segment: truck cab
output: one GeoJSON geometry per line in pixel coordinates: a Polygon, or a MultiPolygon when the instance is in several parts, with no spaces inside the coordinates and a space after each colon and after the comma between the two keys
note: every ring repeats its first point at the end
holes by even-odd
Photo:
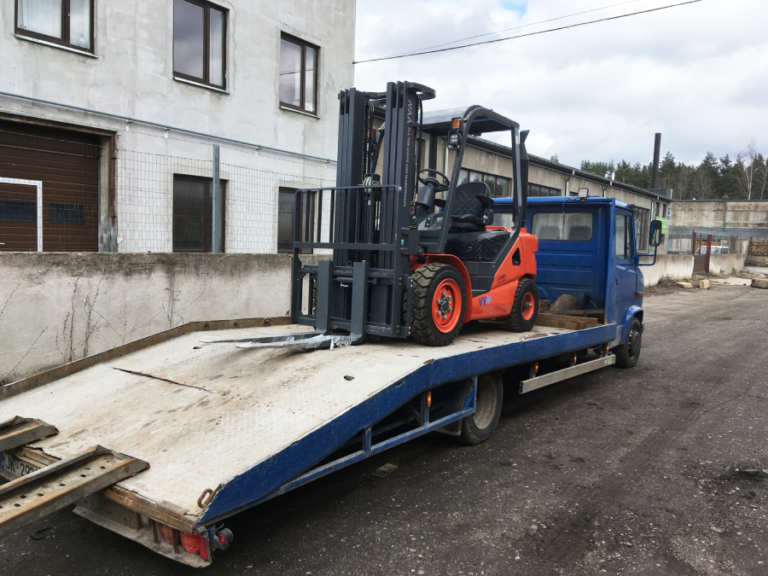
{"type": "MultiPolygon", "coordinates": [[[[560,297],[567,294],[578,299],[580,310],[599,317],[601,323],[617,325],[616,338],[608,345],[617,352],[618,365],[622,365],[622,352],[626,352],[626,359],[632,367],[636,362],[641,343],[643,315],[642,303],[644,279],[635,245],[635,227],[632,207],[613,198],[591,197],[544,197],[528,199],[525,227],[538,239],[536,282],[540,299],[554,302],[560,297]]],[[[506,213],[508,199],[495,199],[494,213],[506,213]]],[[[651,234],[657,229],[654,224],[651,234]]]]}

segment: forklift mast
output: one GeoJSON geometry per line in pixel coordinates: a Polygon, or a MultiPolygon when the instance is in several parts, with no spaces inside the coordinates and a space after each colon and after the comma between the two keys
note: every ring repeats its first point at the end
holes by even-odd
{"type": "Polygon", "coordinates": [[[511,248],[523,224],[527,183],[527,157],[518,124],[485,108],[473,106],[449,120],[450,130],[442,135],[442,123],[430,125],[431,138],[447,135],[457,155],[450,185],[446,181],[441,189],[436,179],[421,178],[417,144],[424,130],[423,101],[435,98],[435,90],[412,82],[389,83],[384,93],[365,92],[352,88],[339,93],[339,128],[336,187],[307,189],[296,191],[292,272],[291,322],[314,328],[314,332],[286,334],[275,337],[257,337],[240,341],[241,347],[277,347],[316,349],[364,342],[366,336],[408,338],[413,323],[413,265],[431,255],[444,254],[455,191],[467,139],[484,132],[511,131],[514,163],[515,230],[508,243],[511,248]],[[374,130],[374,109],[384,109],[385,123],[379,130],[374,130]],[[322,257],[317,264],[304,264],[307,253],[322,257]],[[448,192],[445,200],[434,198],[437,189],[448,192]]]}

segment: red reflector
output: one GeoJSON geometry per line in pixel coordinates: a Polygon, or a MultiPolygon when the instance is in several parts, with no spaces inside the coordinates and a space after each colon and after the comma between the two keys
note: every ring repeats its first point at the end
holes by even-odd
{"type": "Polygon", "coordinates": [[[637,296],[643,296],[643,292],[641,291],[637,291],[637,296]]]}
{"type": "Polygon", "coordinates": [[[159,531],[163,538],[167,543],[172,545],[174,544],[173,529],[165,525],[158,523],[159,531]]]}
{"type": "Polygon", "coordinates": [[[220,543],[225,546],[227,545],[227,541],[226,537],[222,534],[221,533],[217,535],[220,543]]]}
{"type": "Polygon", "coordinates": [[[198,536],[199,542],[199,554],[203,560],[209,560],[209,555],[206,541],[203,535],[199,534],[198,536]]]}
{"type": "Polygon", "coordinates": [[[193,554],[200,554],[200,540],[197,534],[193,534],[184,532],[181,532],[181,541],[185,549],[189,552],[193,554]]]}

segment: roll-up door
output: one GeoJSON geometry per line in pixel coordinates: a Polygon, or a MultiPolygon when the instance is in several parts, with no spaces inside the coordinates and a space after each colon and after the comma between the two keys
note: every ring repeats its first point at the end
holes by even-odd
{"type": "Polygon", "coordinates": [[[101,148],[99,136],[29,124],[0,121],[0,251],[86,252],[98,250],[98,221],[99,169],[101,148]]]}

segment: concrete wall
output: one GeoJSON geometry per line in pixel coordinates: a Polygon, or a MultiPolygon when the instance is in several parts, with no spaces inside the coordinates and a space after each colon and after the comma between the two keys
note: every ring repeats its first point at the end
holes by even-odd
{"type": "Polygon", "coordinates": [[[291,257],[287,255],[92,254],[0,253],[0,384],[177,326],[190,321],[282,316],[290,314],[289,284],[291,257]]]}
{"type": "MultiPolygon", "coordinates": [[[[694,258],[690,255],[665,254],[659,256],[654,266],[642,268],[645,286],[655,286],[663,277],[677,280],[690,279],[693,275],[694,258]]],[[[732,274],[734,270],[738,272],[744,269],[746,254],[727,254],[725,255],[711,255],[709,272],[716,274],[732,274]]]]}
{"type": "Polygon", "coordinates": [[[710,273],[721,274],[732,274],[734,270],[738,272],[744,269],[747,254],[714,254],[710,256],[710,264],[709,269],[710,273]]]}
{"type": "Polygon", "coordinates": [[[708,228],[718,229],[730,228],[768,229],[768,201],[751,201],[717,200],[715,201],[676,201],[672,205],[671,225],[677,227],[686,227],[698,230],[708,228]]]}
{"type": "Polygon", "coordinates": [[[663,278],[669,278],[679,280],[691,278],[693,274],[693,256],[687,255],[667,255],[659,255],[654,266],[644,267],[641,270],[644,275],[644,286],[655,286],[663,278]]]}

